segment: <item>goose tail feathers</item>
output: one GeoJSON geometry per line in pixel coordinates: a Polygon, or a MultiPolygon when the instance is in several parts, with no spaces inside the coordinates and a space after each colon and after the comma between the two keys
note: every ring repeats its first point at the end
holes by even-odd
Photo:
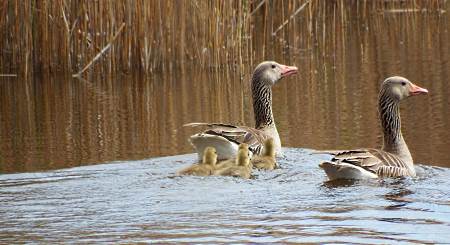
{"type": "Polygon", "coordinates": [[[379,177],[374,173],[370,172],[361,167],[352,164],[341,162],[338,163],[329,161],[326,161],[319,164],[319,166],[323,169],[330,180],[343,179],[369,179],[379,177]]]}
{"type": "Polygon", "coordinates": [[[238,151],[238,144],[235,143],[222,136],[218,135],[203,133],[199,133],[191,136],[190,138],[190,142],[198,154],[199,160],[201,160],[203,156],[204,149],[207,147],[214,147],[216,150],[218,156],[218,160],[222,160],[229,159],[235,157],[238,151]]]}

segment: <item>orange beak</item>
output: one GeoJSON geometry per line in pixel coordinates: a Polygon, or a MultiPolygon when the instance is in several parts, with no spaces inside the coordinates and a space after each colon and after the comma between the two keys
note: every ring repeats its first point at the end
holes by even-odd
{"type": "Polygon", "coordinates": [[[414,95],[427,94],[428,92],[428,90],[424,88],[418,86],[414,84],[412,84],[412,85],[409,92],[410,92],[410,95],[414,95]]]}
{"type": "Polygon", "coordinates": [[[284,77],[292,75],[297,73],[298,72],[298,68],[294,66],[291,66],[281,65],[281,77],[284,77]]]}

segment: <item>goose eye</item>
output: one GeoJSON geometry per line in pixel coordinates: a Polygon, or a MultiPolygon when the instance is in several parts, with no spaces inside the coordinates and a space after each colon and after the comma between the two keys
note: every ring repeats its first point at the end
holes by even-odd
{"type": "Polygon", "coordinates": [[[275,69],[276,67],[273,63],[271,66],[272,69],[275,69]]]}
{"type": "Polygon", "coordinates": [[[401,85],[404,86],[406,85],[406,82],[402,82],[401,85]]]}

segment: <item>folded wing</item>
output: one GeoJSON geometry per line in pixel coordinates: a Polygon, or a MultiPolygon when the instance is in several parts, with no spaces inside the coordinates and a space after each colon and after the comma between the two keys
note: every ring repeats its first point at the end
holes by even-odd
{"type": "Polygon", "coordinates": [[[319,153],[325,153],[330,154],[334,156],[331,162],[335,164],[335,167],[339,168],[340,165],[344,166],[348,166],[348,164],[361,168],[373,174],[375,174],[379,177],[391,177],[410,176],[412,175],[407,165],[397,156],[387,152],[381,150],[368,148],[370,149],[343,150],[345,151],[330,151],[316,152],[319,153]]]}
{"type": "Polygon", "coordinates": [[[200,123],[196,122],[183,125],[185,127],[204,127],[207,129],[201,133],[203,134],[219,136],[224,138],[229,141],[238,145],[241,143],[247,143],[249,146],[249,150],[254,154],[261,154],[262,150],[265,140],[269,138],[269,136],[259,130],[250,127],[244,126],[239,126],[221,123],[200,123]]]}

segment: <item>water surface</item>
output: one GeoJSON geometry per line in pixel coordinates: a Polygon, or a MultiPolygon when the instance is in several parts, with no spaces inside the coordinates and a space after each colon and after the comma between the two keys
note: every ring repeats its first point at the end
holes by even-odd
{"type": "MultiPolygon", "coordinates": [[[[306,23],[290,25],[285,37],[290,42],[282,42],[276,38],[264,45],[255,43],[255,58],[242,66],[202,67],[194,61],[144,75],[107,76],[93,72],[84,75],[84,79],[73,79],[69,76],[35,74],[32,78],[23,80],[19,77],[0,77],[0,173],[23,172],[62,168],[120,160],[141,159],[154,156],[173,155],[193,152],[187,140],[194,130],[182,128],[183,124],[197,121],[237,123],[251,126],[254,122],[249,80],[252,70],[260,61],[270,59],[299,67],[299,74],[282,80],[274,86],[274,115],[284,146],[320,149],[359,147],[380,147],[381,137],[377,114],[377,96],[381,82],[388,76],[401,75],[428,89],[430,95],[415,97],[403,102],[402,109],[403,131],[415,161],[436,166],[450,166],[450,156],[448,152],[450,141],[450,90],[448,84],[450,68],[450,21],[447,4],[441,12],[419,12],[412,14],[384,12],[374,9],[366,18],[347,8],[348,16],[343,20],[323,17],[324,25],[315,25],[311,32],[307,32],[307,20],[299,14],[298,19],[306,23]],[[266,52],[256,52],[264,48],[266,52]]],[[[332,16],[337,14],[334,4],[325,9],[332,16]]]]}
{"type": "Polygon", "coordinates": [[[450,239],[449,229],[450,225],[450,169],[418,165],[419,176],[414,178],[352,182],[326,182],[325,173],[318,171],[317,162],[329,158],[325,155],[310,155],[310,149],[285,148],[285,155],[279,162],[282,168],[272,172],[255,172],[255,179],[245,180],[228,177],[174,177],[175,171],[195,161],[193,154],[137,161],[121,162],[46,172],[4,175],[0,176],[0,242],[15,243],[34,241],[49,243],[74,242],[79,243],[120,242],[187,242],[192,243],[241,242],[347,242],[368,244],[400,242],[409,243],[448,243],[450,239]]]}
{"type": "MultiPolygon", "coordinates": [[[[301,12],[274,36],[269,35],[288,17],[275,11],[273,16],[264,11],[253,19],[254,29],[249,48],[252,54],[240,67],[236,60],[220,60],[213,64],[199,65],[199,60],[205,61],[212,52],[226,52],[197,46],[199,52],[182,64],[174,63],[145,75],[134,73],[116,75],[95,73],[95,65],[93,71],[83,74],[83,79],[73,79],[70,74],[52,73],[0,78],[0,243],[40,241],[44,243],[143,242],[318,242],[391,243],[398,241],[408,243],[449,243],[450,217],[450,112],[449,88],[450,66],[449,1],[438,2],[437,10],[402,11],[402,0],[392,4],[379,1],[390,11],[383,11],[362,1],[343,9],[343,2],[323,1],[315,20],[301,12]],[[274,115],[286,154],[280,161],[282,169],[271,172],[256,173],[253,180],[226,178],[172,177],[176,170],[195,161],[192,151],[187,139],[196,130],[183,128],[183,124],[196,121],[232,123],[254,125],[249,81],[252,69],[262,60],[272,60],[299,67],[299,74],[282,80],[273,87],[274,115]],[[415,178],[336,183],[327,183],[325,175],[316,165],[329,156],[310,154],[311,149],[337,149],[381,146],[381,134],[377,114],[377,96],[380,84],[385,78],[394,75],[404,76],[431,92],[426,96],[418,96],[404,101],[401,106],[403,133],[417,165],[419,176],[415,178]]],[[[287,1],[279,1],[288,10],[294,7],[287,1]]]]}

